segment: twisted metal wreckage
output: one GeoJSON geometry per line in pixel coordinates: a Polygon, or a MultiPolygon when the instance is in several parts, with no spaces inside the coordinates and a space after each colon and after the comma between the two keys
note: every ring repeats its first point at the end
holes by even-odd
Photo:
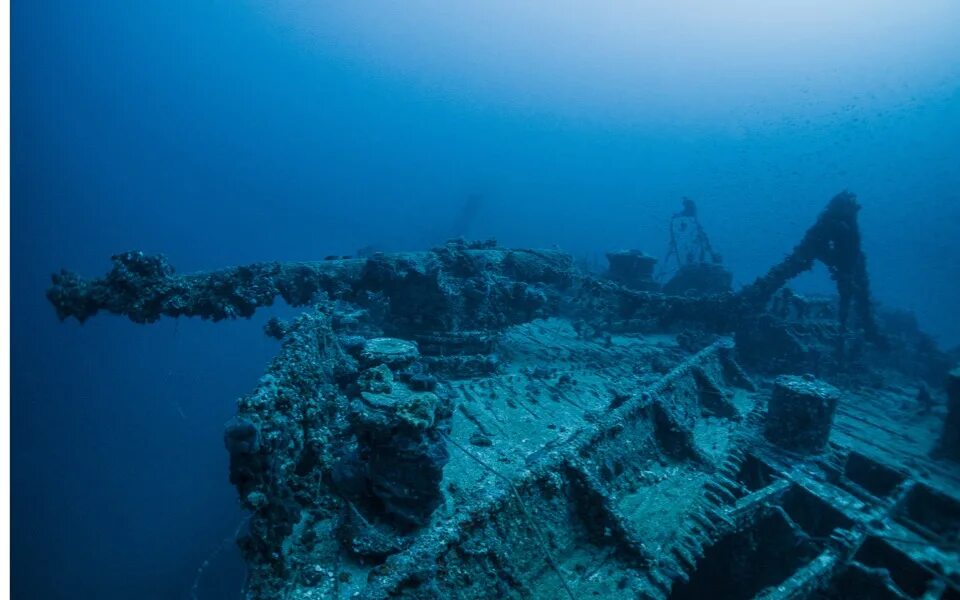
{"type": "Polygon", "coordinates": [[[269,321],[266,332],[282,341],[280,352],[224,430],[232,481],[252,518],[239,543],[250,570],[245,593],[256,598],[629,598],[763,597],[768,598],[957,598],[960,581],[960,472],[960,374],[909,318],[873,307],[858,227],[856,198],[847,192],[835,196],[790,255],[753,283],[734,293],[713,250],[683,266],[663,290],[651,277],[655,260],[633,250],[609,254],[610,272],[600,276],[577,270],[569,256],[558,251],[499,248],[495,243],[452,242],[429,251],[291,264],[265,263],[180,276],[160,256],[120,253],[105,278],[88,280],[63,270],[47,294],[61,319],[84,320],[103,310],[146,324],[167,317],[244,318],[281,297],[290,305],[312,307],[292,322],[269,321]],[[838,287],[836,300],[802,298],[783,287],[819,260],[838,287]],[[945,379],[949,406],[945,425],[939,397],[945,379]]]}

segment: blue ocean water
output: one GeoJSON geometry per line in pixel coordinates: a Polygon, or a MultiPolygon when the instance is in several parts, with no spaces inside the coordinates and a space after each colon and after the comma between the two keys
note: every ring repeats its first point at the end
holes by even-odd
{"type": "MultiPolygon", "coordinates": [[[[453,235],[499,239],[503,245],[558,246],[590,262],[609,248],[638,247],[658,256],[666,247],[666,223],[684,195],[697,199],[701,220],[738,284],[750,281],[789,251],[831,196],[843,188],[857,192],[874,295],[884,304],[910,309],[945,348],[960,344],[960,46],[960,7],[953,2],[743,3],[723,8],[682,1],[667,8],[637,3],[462,4],[329,5],[304,2],[13,2],[12,11],[12,253],[13,584],[15,598],[189,598],[198,567],[243,519],[229,483],[220,429],[278,347],[260,329],[268,317],[293,313],[280,305],[245,322],[166,321],[144,328],[113,316],[60,324],[44,296],[51,272],[64,267],[92,276],[106,272],[111,254],[132,249],[163,253],[183,272],[263,260],[309,260],[371,246],[387,250],[426,248],[453,235]]],[[[202,598],[236,598],[244,570],[228,542],[196,588],[202,598]]],[[[823,272],[800,281],[801,290],[829,291],[823,272]]]]}

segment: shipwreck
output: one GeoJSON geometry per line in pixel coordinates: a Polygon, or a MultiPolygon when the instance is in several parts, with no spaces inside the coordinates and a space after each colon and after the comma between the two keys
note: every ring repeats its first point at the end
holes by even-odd
{"type": "Polygon", "coordinates": [[[281,341],[279,352],[223,430],[232,481],[251,519],[237,541],[250,571],[244,590],[249,598],[768,598],[960,598],[960,372],[911,319],[874,303],[856,217],[861,207],[852,193],[836,195],[796,246],[763,276],[738,291],[701,227],[692,201],[672,220],[670,254],[677,268],[668,282],[656,281],[654,258],[633,250],[609,252],[609,271],[588,273],[561,251],[500,248],[495,242],[452,241],[429,251],[329,258],[309,263],[261,263],[196,274],[179,275],[162,257],[133,252],[116,255],[108,275],[90,280],[64,270],[54,275],[48,297],[60,317],[82,321],[104,311],[147,324],[164,317],[244,318],[280,299],[306,310],[292,321],[270,320],[265,332],[281,341]],[[833,298],[805,298],[785,286],[819,261],[837,285],[833,298]],[[684,243],[674,236],[674,225],[694,234],[684,243]]]}

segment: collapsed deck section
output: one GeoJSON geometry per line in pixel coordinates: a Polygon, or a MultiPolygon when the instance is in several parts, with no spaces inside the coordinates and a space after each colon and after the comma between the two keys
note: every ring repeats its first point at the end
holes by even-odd
{"type": "Polygon", "coordinates": [[[909,399],[895,388],[883,390],[862,390],[844,395],[829,446],[824,452],[806,456],[785,451],[761,437],[754,437],[738,472],[732,475],[737,487],[736,497],[720,511],[726,517],[690,579],[674,586],[670,598],[705,597],[787,599],[892,598],[956,598],[960,582],[960,561],[957,554],[960,529],[959,479],[955,465],[928,459],[934,437],[927,431],[938,419],[909,409],[909,399]]]}
{"type": "Polygon", "coordinates": [[[739,370],[730,341],[721,340],[693,355],[683,353],[673,336],[625,336],[602,340],[582,340],[566,320],[552,319],[510,328],[501,343],[505,367],[501,372],[452,382],[457,398],[448,438],[450,457],[443,474],[444,501],[429,523],[399,551],[376,560],[352,555],[337,540],[335,519],[306,514],[285,547],[309,573],[297,573],[288,592],[292,598],[485,598],[489,597],[660,598],[954,598],[960,581],[960,505],[955,492],[960,484],[953,466],[927,458],[936,416],[917,416],[903,407],[904,397],[894,389],[843,395],[829,446],[822,452],[806,455],[780,449],[763,434],[769,388],[761,382],[760,390],[739,370]],[[891,427],[890,420],[907,420],[907,426],[891,427]],[[305,537],[313,540],[309,551],[299,543],[305,537]]]}
{"type": "Polygon", "coordinates": [[[667,597],[675,581],[686,581],[726,517],[718,512],[739,488],[729,474],[739,470],[751,425],[757,420],[758,394],[734,361],[732,343],[723,339],[692,355],[681,350],[673,336],[618,336],[597,340],[581,339],[567,320],[553,319],[512,327],[500,341],[505,365],[498,373],[451,382],[457,396],[447,440],[450,457],[443,471],[443,502],[427,525],[402,549],[383,558],[359,557],[346,550],[333,534],[336,518],[305,514],[286,546],[304,568],[322,572],[293,575],[299,582],[291,597],[310,598],[460,597],[667,597]],[[309,549],[299,541],[310,539],[309,549]]]}

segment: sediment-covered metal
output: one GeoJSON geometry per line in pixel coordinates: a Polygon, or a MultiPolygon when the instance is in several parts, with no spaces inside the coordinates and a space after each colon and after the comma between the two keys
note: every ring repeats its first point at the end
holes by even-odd
{"type": "Polygon", "coordinates": [[[913,322],[872,308],[853,195],[838,194],[787,259],[742,291],[704,294],[681,280],[682,295],[662,294],[649,278],[653,260],[639,252],[616,253],[608,277],[582,272],[561,252],[498,248],[494,243],[451,242],[434,250],[292,264],[267,263],[180,276],[163,259],[132,252],[116,256],[109,275],[89,281],[62,270],[48,294],[60,317],[83,320],[103,310],[146,324],[163,316],[220,319],[247,316],[278,298],[307,310],[291,322],[270,321],[266,332],[281,341],[280,351],[224,430],[231,478],[251,519],[239,542],[250,571],[246,594],[256,598],[365,598],[720,597],[837,598],[865,590],[873,597],[949,597],[957,591],[960,478],[953,462],[931,458],[933,431],[942,415],[940,388],[950,361],[913,322]],[[816,375],[843,389],[841,393],[809,376],[780,379],[829,391],[829,409],[807,424],[768,399],[780,373],[816,375]],[[806,299],[782,289],[785,283],[820,260],[837,282],[839,300],[806,299]]]}
{"type": "Polygon", "coordinates": [[[869,280],[866,268],[866,259],[861,246],[861,239],[857,217],[860,207],[854,194],[844,191],[834,197],[820,215],[814,225],[808,229],[801,241],[784,260],[772,267],[767,273],[741,291],[740,296],[746,303],[764,307],[777,291],[792,279],[813,267],[815,261],[819,261],[827,267],[831,277],[836,284],[839,298],[839,320],[842,327],[846,326],[851,305],[861,320],[860,324],[869,339],[878,340],[878,334],[871,304],[869,280]]]}

